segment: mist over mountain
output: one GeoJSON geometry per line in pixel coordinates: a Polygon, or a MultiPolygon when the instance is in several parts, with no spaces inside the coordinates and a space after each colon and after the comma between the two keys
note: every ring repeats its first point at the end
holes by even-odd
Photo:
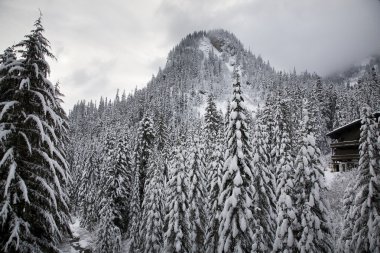
{"type": "MultiPolygon", "coordinates": [[[[280,92],[285,94],[295,89],[300,89],[309,94],[315,88],[317,80],[321,79],[323,90],[330,93],[336,92],[349,82],[354,87],[360,79],[366,78],[366,74],[370,73],[372,67],[379,68],[379,57],[373,57],[365,60],[361,63],[343,71],[323,78],[319,77],[317,73],[310,73],[306,72],[298,73],[294,71],[290,73],[275,70],[267,61],[245,49],[241,42],[230,32],[223,30],[213,30],[207,32],[203,31],[190,34],[184,38],[169,52],[165,67],[158,72],[145,87],[130,94],[122,94],[122,86],[115,98],[101,98],[97,106],[104,107],[112,101],[116,102],[123,96],[124,102],[139,101],[147,106],[139,106],[139,111],[129,111],[129,118],[136,122],[140,119],[145,112],[152,110],[159,111],[162,104],[176,103],[180,101],[189,110],[201,111],[205,104],[208,94],[215,96],[219,110],[225,111],[228,100],[231,94],[232,73],[235,67],[240,75],[242,85],[247,101],[248,107],[255,112],[268,97],[280,92]]],[[[81,105],[88,103],[95,105],[95,101],[80,102],[74,109],[81,105]]]]}

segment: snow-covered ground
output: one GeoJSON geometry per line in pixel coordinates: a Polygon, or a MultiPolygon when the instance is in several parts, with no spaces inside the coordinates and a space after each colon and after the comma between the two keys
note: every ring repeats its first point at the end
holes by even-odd
{"type": "Polygon", "coordinates": [[[74,223],[70,224],[70,227],[73,234],[73,239],[65,241],[60,247],[60,250],[64,253],[91,252],[91,247],[94,242],[94,235],[92,234],[88,231],[80,226],[80,221],[78,218],[74,218],[74,223]]]}
{"type": "MultiPolygon", "coordinates": [[[[73,234],[73,239],[68,239],[60,245],[59,249],[64,253],[91,253],[93,250],[96,236],[80,226],[80,218],[74,218],[73,221],[74,221],[70,226],[71,230],[73,234]]],[[[124,240],[122,244],[122,253],[129,253],[130,241],[124,240]]]]}
{"type": "Polygon", "coordinates": [[[222,53],[217,50],[211,43],[210,39],[207,37],[202,37],[199,41],[199,48],[204,54],[205,58],[208,58],[209,56],[209,52],[211,51],[217,56],[220,58],[222,53]]]}
{"type": "Polygon", "coordinates": [[[325,177],[326,185],[329,189],[334,181],[335,177],[339,174],[341,173],[337,172],[332,172],[328,170],[324,172],[325,177]]]}
{"type": "Polygon", "coordinates": [[[327,190],[324,194],[324,198],[326,198],[330,205],[330,216],[331,226],[333,230],[333,240],[337,241],[341,233],[343,218],[344,220],[343,200],[344,192],[347,186],[350,181],[354,180],[354,171],[342,172],[335,172],[325,171],[324,173],[325,175],[327,190]]]}
{"type": "MultiPolygon", "coordinates": [[[[211,51],[220,59],[222,59],[222,53],[217,50],[212,44],[208,37],[203,37],[199,39],[198,49],[203,52],[205,58],[208,58],[211,51]]],[[[248,110],[254,114],[255,114],[258,108],[258,104],[263,102],[258,96],[252,97],[248,95],[244,92],[245,86],[244,88],[244,84],[242,88],[243,92],[243,97],[245,101],[245,105],[248,110]]],[[[236,56],[231,56],[231,55],[224,59],[224,64],[226,68],[224,68],[224,72],[226,72],[222,75],[228,78],[228,83],[232,83],[234,80],[231,79],[233,70],[236,65],[236,56]]],[[[228,91],[228,94],[224,94],[221,98],[216,98],[215,102],[218,109],[222,111],[225,115],[227,107],[227,101],[230,99],[225,99],[224,95],[225,96],[231,96],[232,88],[231,91],[228,91]]],[[[195,108],[199,113],[200,115],[204,115],[207,104],[206,101],[195,108]]],[[[240,67],[238,65],[238,73],[242,78],[242,72],[240,67]]]]}

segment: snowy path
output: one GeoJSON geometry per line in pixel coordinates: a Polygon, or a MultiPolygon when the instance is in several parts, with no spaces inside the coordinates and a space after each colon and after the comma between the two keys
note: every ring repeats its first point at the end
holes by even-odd
{"type": "Polygon", "coordinates": [[[85,229],[81,227],[80,226],[80,220],[76,217],[73,224],[70,224],[70,227],[73,234],[73,238],[65,242],[60,246],[60,250],[64,253],[91,253],[91,246],[94,242],[94,239],[92,234],[85,229]]]}
{"type": "Polygon", "coordinates": [[[326,185],[329,188],[331,188],[332,183],[333,183],[336,176],[341,175],[338,172],[324,171],[324,173],[326,185]]]}

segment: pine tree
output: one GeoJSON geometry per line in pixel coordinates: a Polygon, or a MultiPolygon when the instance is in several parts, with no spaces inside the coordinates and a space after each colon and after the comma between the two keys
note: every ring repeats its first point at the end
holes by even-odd
{"type": "Polygon", "coordinates": [[[373,92],[371,99],[372,99],[372,108],[380,109],[380,82],[378,76],[378,74],[375,67],[373,66],[371,69],[371,77],[369,83],[370,81],[371,92],[373,92]]]}
{"type": "Polygon", "coordinates": [[[98,138],[94,138],[88,146],[88,154],[87,158],[83,163],[82,173],[79,180],[80,184],[78,191],[78,198],[79,206],[81,217],[81,225],[91,231],[95,229],[100,218],[99,212],[100,204],[99,206],[100,197],[99,190],[100,186],[101,170],[103,147],[100,140],[98,138]]]}
{"type": "Polygon", "coordinates": [[[35,23],[35,29],[20,42],[16,46],[20,48],[21,57],[20,64],[15,65],[12,69],[8,69],[7,78],[0,80],[0,130],[0,224],[0,249],[4,252],[58,252],[56,245],[65,235],[70,234],[69,223],[69,211],[66,187],[68,180],[68,164],[66,160],[65,145],[68,126],[66,116],[61,107],[58,87],[54,87],[48,79],[50,69],[45,57],[55,58],[49,50],[49,42],[42,34],[44,30],[40,17],[35,23]],[[12,73],[16,74],[18,80],[17,85],[13,81],[12,73]]]}
{"type": "Polygon", "coordinates": [[[21,66],[21,61],[17,61],[16,55],[13,47],[8,47],[4,52],[4,53],[0,55],[0,62],[1,66],[0,71],[0,76],[2,77],[1,82],[2,86],[0,88],[5,91],[5,90],[17,85],[19,81],[18,74],[20,70],[22,70],[21,66]]]}
{"type": "Polygon", "coordinates": [[[254,241],[252,228],[254,227],[252,209],[253,180],[251,160],[252,160],[249,136],[245,120],[243,100],[238,76],[237,75],[236,82],[233,86],[233,97],[231,105],[231,110],[229,127],[227,132],[228,146],[225,157],[226,159],[224,166],[225,172],[223,176],[219,200],[224,209],[220,216],[219,241],[218,252],[250,252],[254,241]]]}
{"type": "Polygon", "coordinates": [[[295,160],[295,171],[294,182],[297,182],[294,190],[296,199],[294,205],[296,209],[296,213],[300,227],[295,236],[298,246],[298,250],[302,252],[332,252],[331,231],[329,226],[327,204],[320,194],[325,190],[323,172],[320,161],[320,151],[316,145],[313,120],[309,115],[310,105],[306,99],[304,100],[303,119],[301,123],[299,150],[298,154],[295,160]]]}
{"type": "Polygon", "coordinates": [[[207,101],[205,116],[205,124],[204,128],[205,136],[204,136],[206,145],[205,148],[205,156],[204,160],[207,167],[207,182],[206,189],[208,194],[206,194],[207,212],[208,216],[205,228],[205,248],[206,252],[215,252],[217,251],[219,236],[218,238],[219,220],[219,215],[221,211],[221,207],[218,202],[218,198],[220,191],[222,172],[224,161],[223,153],[224,125],[226,125],[222,117],[223,114],[217,111],[216,105],[214,101],[214,97],[210,94],[207,101]]]}
{"type": "Polygon", "coordinates": [[[253,166],[252,170],[253,178],[253,191],[252,195],[253,203],[253,220],[254,225],[253,229],[254,237],[253,252],[267,252],[271,250],[274,239],[275,227],[275,212],[276,208],[275,203],[274,186],[275,178],[271,170],[270,155],[267,148],[269,135],[265,123],[260,120],[263,120],[259,117],[254,127],[253,144],[253,166]]]}
{"type": "Polygon", "coordinates": [[[191,247],[189,211],[188,193],[189,189],[189,185],[185,169],[185,156],[184,151],[179,148],[181,147],[175,147],[175,155],[169,166],[170,175],[169,173],[170,178],[167,184],[167,212],[165,218],[165,222],[167,226],[164,237],[165,244],[164,248],[164,252],[171,253],[187,253],[191,252],[191,247]]]}
{"type": "Polygon", "coordinates": [[[145,181],[147,177],[148,171],[148,164],[149,158],[152,152],[153,144],[155,138],[153,121],[149,115],[145,115],[143,119],[141,120],[140,125],[138,131],[138,137],[136,146],[135,153],[136,173],[138,169],[139,177],[139,193],[140,205],[141,207],[144,196],[144,191],[145,181]]]}
{"type": "Polygon", "coordinates": [[[230,101],[228,101],[227,108],[226,107],[226,112],[224,120],[224,132],[227,133],[229,126],[230,121],[231,105],[230,101]]]}
{"type": "MultiPolygon", "coordinates": [[[[323,153],[327,153],[331,150],[330,149],[327,144],[328,144],[326,137],[327,129],[327,116],[326,105],[325,107],[326,102],[322,99],[324,98],[318,97],[314,92],[310,94],[310,103],[313,104],[313,107],[309,108],[313,111],[309,111],[310,115],[310,117],[313,117],[314,124],[313,128],[315,129],[315,136],[317,144],[317,146],[321,151],[323,153]]],[[[321,93],[320,97],[321,96],[326,96],[321,93]]]]}
{"type": "Polygon", "coordinates": [[[116,141],[115,134],[116,133],[108,132],[105,138],[105,143],[102,154],[103,154],[103,160],[100,172],[100,180],[102,184],[98,185],[97,194],[100,201],[94,203],[100,207],[98,207],[100,219],[100,224],[97,235],[97,247],[102,253],[101,249],[105,250],[108,252],[120,252],[121,243],[121,234],[126,231],[127,225],[127,219],[126,215],[128,210],[127,205],[129,199],[128,198],[128,175],[127,171],[131,169],[129,158],[127,158],[127,152],[125,148],[123,139],[116,141]],[[111,236],[114,240],[108,240],[111,236]]]}
{"type": "Polygon", "coordinates": [[[203,158],[204,149],[201,145],[198,138],[194,136],[191,142],[190,151],[187,160],[186,167],[189,177],[189,213],[191,225],[190,229],[191,243],[192,252],[195,253],[204,251],[204,247],[206,216],[206,209],[205,211],[206,203],[206,190],[205,186],[206,180],[205,171],[204,156],[203,158]]]}
{"type": "Polygon", "coordinates": [[[112,204],[109,199],[105,198],[103,203],[101,203],[102,207],[100,211],[100,223],[98,227],[96,235],[97,239],[95,252],[99,253],[108,252],[117,253],[121,252],[122,242],[121,232],[119,228],[115,223],[115,219],[119,219],[115,215],[114,208],[112,204]]]}
{"type": "Polygon", "coordinates": [[[277,228],[273,248],[273,252],[297,252],[297,245],[294,239],[295,234],[295,230],[297,227],[296,211],[294,207],[294,194],[293,189],[295,186],[294,179],[293,162],[294,158],[292,156],[293,152],[290,140],[290,132],[285,103],[281,102],[278,108],[280,110],[275,114],[279,116],[276,121],[274,133],[278,138],[276,154],[277,165],[276,166],[276,195],[277,203],[276,207],[277,213],[277,220],[276,218],[277,228]]]}
{"type": "Polygon", "coordinates": [[[342,231],[341,235],[339,239],[337,250],[337,252],[344,253],[353,252],[355,251],[351,248],[352,234],[353,227],[357,218],[354,212],[353,212],[355,197],[355,190],[354,186],[355,182],[351,181],[347,186],[345,190],[344,197],[343,196],[344,213],[345,213],[342,231]]]}
{"type": "Polygon", "coordinates": [[[157,126],[155,132],[156,134],[155,139],[158,151],[163,151],[165,148],[167,144],[168,138],[168,130],[166,125],[164,119],[163,115],[160,115],[159,119],[156,125],[157,126]]]}
{"type": "Polygon", "coordinates": [[[162,214],[163,206],[164,174],[164,166],[163,162],[162,155],[157,155],[151,163],[150,165],[150,169],[153,175],[146,187],[145,191],[147,195],[144,199],[142,209],[143,211],[140,228],[140,236],[141,242],[140,251],[143,253],[157,253],[162,252],[163,246],[163,212],[162,214]]]}
{"type": "MultiPolygon", "coordinates": [[[[261,122],[265,123],[265,133],[266,137],[264,139],[263,146],[261,147],[262,151],[268,155],[268,161],[267,161],[270,172],[274,175],[276,175],[276,146],[279,144],[276,142],[280,141],[276,138],[274,131],[275,131],[275,110],[278,106],[277,101],[278,103],[278,97],[272,97],[272,94],[266,101],[260,117],[261,122]]],[[[276,182],[274,180],[273,185],[275,186],[276,182]]],[[[273,179],[275,180],[275,176],[273,179]]]]}
{"type": "Polygon", "coordinates": [[[206,227],[206,235],[205,239],[206,253],[213,253],[217,252],[219,237],[218,232],[220,223],[219,218],[222,208],[218,200],[218,198],[221,192],[221,186],[224,161],[223,153],[224,149],[222,132],[219,132],[216,143],[212,148],[212,150],[207,167],[208,175],[208,183],[207,187],[208,197],[208,221],[206,227]]]}
{"type": "Polygon", "coordinates": [[[133,252],[137,251],[140,243],[139,232],[140,223],[141,219],[141,209],[139,195],[140,197],[139,193],[140,177],[138,169],[135,173],[134,178],[132,190],[132,194],[130,202],[129,221],[130,221],[129,226],[128,236],[127,236],[130,240],[130,247],[128,251],[133,252]]]}
{"type": "Polygon", "coordinates": [[[357,193],[353,210],[352,211],[357,218],[353,227],[351,248],[357,252],[380,252],[380,167],[380,151],[378,142],[379,134],[376,120],[373,116],[369,107],[365,106],[362,109],[359,152],[360,156],[358,174],[356,181],[357,183],[355,187],[357,193]]]}
{"type": "Polygon", "coordinates": [[[207,148],[211,147],[212,140],[213,142],[219,133],[221,124],[222,118],[218,111],[212,95],[211,94],[208,96],[205,117],[205,129],[207,141],[206,142],[207,148]]]}
{"type": "Polygon", "coordinates": [[[115,223],[120,229],[123,233],[127,231],[128,225],[128,215],[129,207],[128,202],[131,198],[132,178],[132,164],[128,148],[128,136],[123,136],[118,139],[116,143],[115,152],[113,156],[114,162],[114,168],[111,168],[110,174],[112,175],[113,181],[109,185],[111,196],[115,206],[115,210],[119,213],[119,217],[115,221],[115,223]]]}
{"type": "Polygon", "coordinates": [[[380,82],[379,82],[375,67],[372,67],[371,70],[370,70],[366,72],[364,77],[361,81],[360,86],[358,91],[359,95],[356,99],[360,101],[362,105],[367,105],[372,108],[379,108],[380,104],[379,100],[380,98],[380,82]]]}

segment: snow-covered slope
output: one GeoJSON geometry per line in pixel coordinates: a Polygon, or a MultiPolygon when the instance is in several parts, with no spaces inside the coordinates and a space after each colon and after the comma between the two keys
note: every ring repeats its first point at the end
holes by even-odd
{"type": "MultiPolygon", "coordinates": [[[[244,49],[241,44],[237,43],[228,44],[237,39],[233,37],[227,37],[229,40],[222,36],[226,32],[220,31],[213,31],[212,35],[206,35],[199,38],[197,43],[198,45],[197,49],[203,53],[204,58],[201,64],[212,55],[214,57],[223,62],[222,75],[224,78],[224,82],[231,87],[227,89],[224,89],[223,93],[216,97],[216,104],[218,109],[225,113],[226,111],[228,99],[232,93],[232,83],[235,81],[231,78],[235,67],[241,79],[245,103],[246,108],[254,114],[263,102],[263,99],[258,96],[254,89],[246,85],[248,77],[241,63],[237,59],[239,50],[244,51],[244,49]],[[238,45],[237,50],[231,50],[238,45]],[[220,45],[220,47],[216,49],[215,45],[220,45]],[[213,42],[211,41],[210,37],[212,36],[213,42]]],[[[198,112],[202,115],[204,114],[206,105],[205,99],[203,99],[203,103],[195,106],[198,112]]],[[[250,57],[251,55],[246,54],[245,57],[250,57]]]]}

